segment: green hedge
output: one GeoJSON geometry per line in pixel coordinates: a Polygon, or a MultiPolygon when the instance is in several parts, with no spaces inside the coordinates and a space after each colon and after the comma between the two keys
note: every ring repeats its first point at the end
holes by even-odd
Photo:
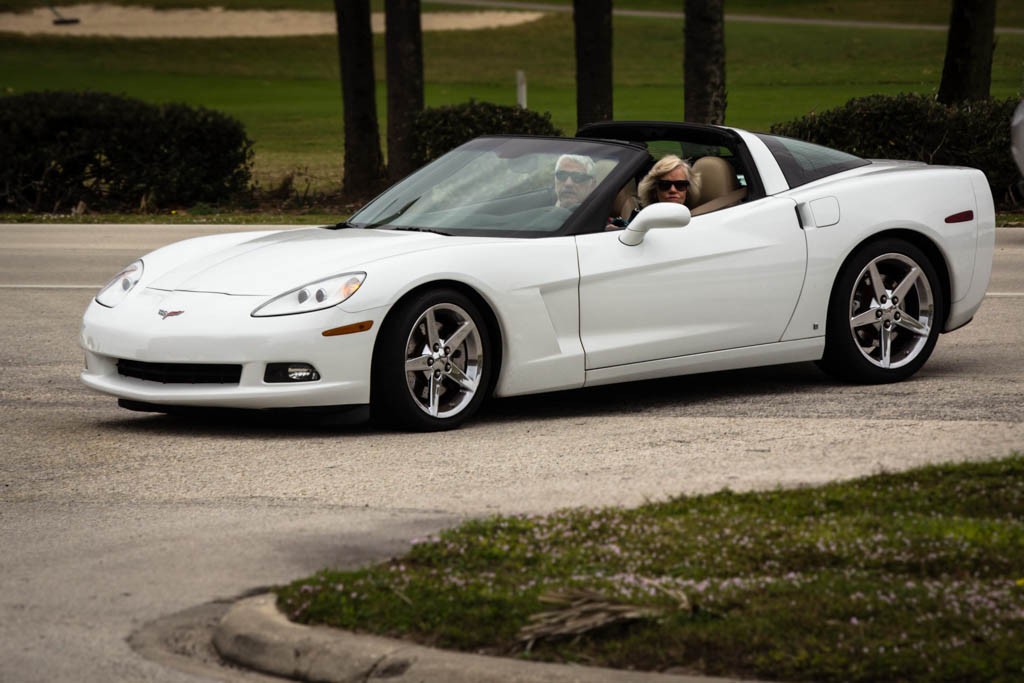
{"type": "Polygon", "coordinates": [[[772,126],[771,132],[839,149],[866,158],[904,159],[944,165],[968,166],[980,169],[985,173],[997,204],[1010,201],[1009,191],[1021,177],[1011,154],[1010,124],[1018,99],[976,101],[949,106],[938,103],[933,97],[919,94],[901,94],[896,96],[875,95],[852,99],[841,107],[772,126]]]}
{"type": "Polygon", "coordinates": [[[157,105],[106,93],[38,92],[0,98],[0,207],[6,210],[34,212],[63,212],[83,204],[91,210],[130,211],[223,202],[250,188],[253,146],[240,122],[222,113],[180,104],[157,105]]]}
{"type": "Polygon", "coordinates": [[[469,100],[469,102],[436,108],[428,108],[418,114],[413,125],[413,134],[417,142],[415,154],[417,166],[422,165],[440,156],[454,148],[478,136],[493,134],[525,134],[559,136],[564,134],[552,124],[550,112],[540,113],[518,107],[469,100]]]}

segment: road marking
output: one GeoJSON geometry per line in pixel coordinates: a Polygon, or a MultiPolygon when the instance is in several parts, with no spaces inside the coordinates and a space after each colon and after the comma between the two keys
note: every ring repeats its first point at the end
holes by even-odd
{"type": "Polygon", "coordinates": [[[1009,298],[1024,297],[1024,292],[988,292],[985,297],[994,298],[1009,298]]]}
{"type": "Polygon", "coordinates": [[[63,289],[76,290],[98,290],[102,288],[103,284],[95,285],[67,285],[45,284],[0,284],[0,289],[55,289],[59,290],[63,289]]]}

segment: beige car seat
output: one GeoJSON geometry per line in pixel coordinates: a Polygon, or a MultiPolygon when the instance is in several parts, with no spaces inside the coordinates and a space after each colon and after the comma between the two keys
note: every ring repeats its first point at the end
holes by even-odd
{"type": "Polygon", "coordinates": [[[639,207],[639,200],[637,194],[637,184],[635,180],[629,180],[620,190],[613,201],[611,215],[613,217],[621,217],[628,220],[631,216],[634,210],[639,207]]]}
{"type": "Polygon", "coordinates": [[[691,213],[696,216],[718,210],[738,203],[746,197],[747,188],[739,186],[734,170],[731,164],[723,158],[712,156],[706,156],[697,160],[693,166],[694,173],[700,180],[699,204],[694,207],[691,213]]]}

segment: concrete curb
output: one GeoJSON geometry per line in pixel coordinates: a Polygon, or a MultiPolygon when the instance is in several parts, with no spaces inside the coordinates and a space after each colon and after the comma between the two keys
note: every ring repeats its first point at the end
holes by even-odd
{"type": "Polygon", "coordinates": [[[738,679],[707,678],[532,662],[439,650],[387,638],[357,634],[326,627],[309,627],[293,623],[277,610],[274,595],[265,594],[239,600],[224,616],[214,631],[213,644],[222,657],[247,668],[312,683],[353,683],[383,678],[399,683],[619,683],[737,683],[738,679]]]}

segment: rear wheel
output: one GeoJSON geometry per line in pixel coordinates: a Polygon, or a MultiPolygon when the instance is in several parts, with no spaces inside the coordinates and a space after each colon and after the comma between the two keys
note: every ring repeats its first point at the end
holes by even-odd
{"type": "Polygon", "coordinates": [[[831,374],[844,380],[862,383],[885,383],[903,380],[914,374],[931,355],[941,329],[941,316],[944,309],[943,292],[936,270],[927,256],[913,244],[900,239],[885,239],[865,245],[852,257],[839,277],[831,296],[826,329],[826,348],[820,366],[831,374]]]}
{"type": "Polygon", "coordinates": [[[383,423],[418,431],[436,431],[458,427],[478,409],[490,387],[492,359],[489,333],[479,309],[470,299],[458,291],[446,288],[426,291],[401,304],[382,329],[374,357],[371,404],[374,419],[383,423]]]}

